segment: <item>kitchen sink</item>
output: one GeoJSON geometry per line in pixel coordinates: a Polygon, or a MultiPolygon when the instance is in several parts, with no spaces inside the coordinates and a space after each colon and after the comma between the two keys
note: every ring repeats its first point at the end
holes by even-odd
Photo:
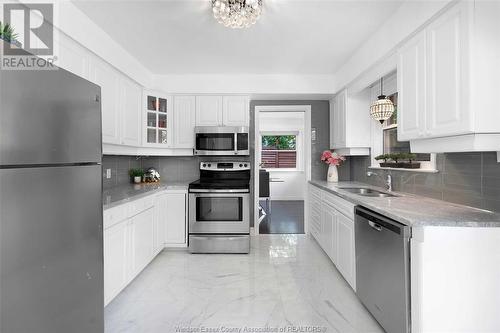
{"type": "Polygon", "coordinates": [[[339,188],[341,189],[351,193],[363,196],[372,197],[396,197],[397,195],[392,194],[368,188],[339,188]]]}

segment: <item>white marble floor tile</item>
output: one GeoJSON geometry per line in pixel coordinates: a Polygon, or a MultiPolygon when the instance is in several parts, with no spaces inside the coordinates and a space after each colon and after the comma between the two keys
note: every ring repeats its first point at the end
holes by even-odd
{"type": "Polygon", "coordinates": [[[189,329],[193,332],[201,332],[203,328],[253,328],[271,332],[275,329],[284,328],[286,333],[299,326],[316,326],[323,332],[363,332],[384,332],[359,301],[353,291],[315,241],[307,235],[260,235],[252,238],[251,254],[247,255],[193,255],[181,250],[163,251],[105,310],[106,333],[164,333],[176,332],[177,328],[189,329]]]}

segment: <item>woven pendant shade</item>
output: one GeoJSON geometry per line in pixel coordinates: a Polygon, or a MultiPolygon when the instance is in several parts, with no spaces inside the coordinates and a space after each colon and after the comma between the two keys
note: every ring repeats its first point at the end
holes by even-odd
{"type": "Polygon", "coordinates": [[[376,101],[371,104],[370,109],[370,114],[372,118],[380,122],[381,124],[392,116],[395,110],[394,103],[383,94],[383,79],[381,79],[381,94],[376,101]]]}

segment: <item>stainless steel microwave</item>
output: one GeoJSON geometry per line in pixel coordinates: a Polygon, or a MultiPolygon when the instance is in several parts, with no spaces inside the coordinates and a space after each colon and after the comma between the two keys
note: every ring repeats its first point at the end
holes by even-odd
{"type": "Polygon", "coordinates": [[[220,156],[249,155],[249,132],[248,127],[216,126],[197,126],[195,129],[195,155],[215,155],[220,156]]]}

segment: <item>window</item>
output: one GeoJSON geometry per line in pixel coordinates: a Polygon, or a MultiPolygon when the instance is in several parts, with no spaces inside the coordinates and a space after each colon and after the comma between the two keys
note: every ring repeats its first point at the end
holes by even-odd
{"type": "MultiPolygon", "coordinates": [[[[410,145],[409,141],[397,141],[397,110],[398,95],[399,94],[395,93],[387,97],[395,104],[395,111],[391,118],[386,121],[383,126],[383,154],[398,153],[410,153],[410,145]]],[[[416,161],[431,161],[431,154],[417,154],[417,158],[416,161]]]]}
{"type": "Polygon", "coordinates": [[[263,168],[297,168],[297,135],[262,135],[262,149],[261,153],[262,165],[263,168]]]}

